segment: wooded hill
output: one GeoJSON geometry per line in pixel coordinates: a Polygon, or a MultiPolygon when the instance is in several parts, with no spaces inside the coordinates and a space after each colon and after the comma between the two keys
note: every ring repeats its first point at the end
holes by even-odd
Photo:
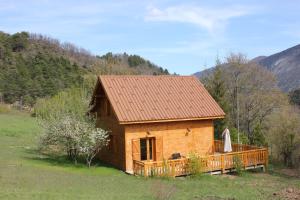
{"type": "Polygon", "coordinates": [[[37,34],[31,34],[24,32],[13,34],[7,34],[0,31],[0,102],[10,103],[19,102],[24,105],[33,105],[37,98],[53,95],[66,88],[82,85],[84,79],[89,79],[93,77],[97,74],[152,74],[156,75],[163,74],[169,74],[167,70],[160,67],[137,55],[119,54],[108,53],[102,56],[93,55],[88,51],[82,48],[79,48],[70,43],[61,43],[59,40],[37,34]]]}

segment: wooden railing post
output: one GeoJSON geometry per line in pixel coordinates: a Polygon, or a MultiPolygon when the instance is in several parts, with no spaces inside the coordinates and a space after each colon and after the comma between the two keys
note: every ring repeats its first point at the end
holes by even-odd
{"type": "Polygon", "coordinates": [[[253,152],[254,162],[255,169],[257,165],[257,161],[258,151],[254,151],[256,152],[253,152]]]}
{"type": "Polygon", "coordinates": [[[247,158],[246,153],[242,153],[243,165],[245,171],[246,169],[246,156],[247,158]]]}
{"type": "Polygon", "coordinates": [[[268,164],[268,157],[269,159],[268,154],[268,148],[266,148],[265,153],[265,157],[264,155],[265,159],[264,157],[265,161],[265,170],[267,170],[268,164]]]}
{"type": "Polygon", "coordinates": [[[221,170],[223,174],[225,171],[225,167],[224,158],[224,154],[222,154],[221,157],[221,170]]]}
{"type": "Polygon", "coordinates": [[[175,177],[175,163],[173,162],[171,163],[172,171],[172,177],[175,177]]]}
{"type": "Polygon", "coordinates": [[[148,173],[147,164],[144,164],[144,177],[147,177],[148,175],[148,173]]]}

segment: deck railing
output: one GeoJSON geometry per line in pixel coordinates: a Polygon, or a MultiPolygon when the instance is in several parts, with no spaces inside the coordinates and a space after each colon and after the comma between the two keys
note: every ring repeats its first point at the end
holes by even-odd
{"type": "MultiPolygon", "coordinates": [[[[244,145],[232,144],[233,151],[229,153],[216,153],[211,155],[203,156],[199,157],[200,166],[203,172],[214,172],[218,171],[224,173],[235,168],[239,164],[242,168],[246,169],[250,167],[263,166],[265,167],[268,163],[268,152],[267,148],[261,148],[248,145],[244,145]]],[[[133,160],[133,168],[134,174],[144,176],[170,176],[172,177],[190,174],[188,164],[189,166],[189,158],[182,158],[178,159],[159,161],[141,161],[133,160]]],[[[220,141],[215,141],[215,152],[222,152],[222,147],[223,143],[220,141]]]]}
{"type": "Polygon", "coordinates": [[[233,169],[238,165],[243,168],[246,169],[249,167],[255,167],[259,165],[267,166],[268,162],[268,152],[267,148],[261,148],[259,149],[255,149],[243,151],[226,153],[218,154],[211,155],[204,157],[204,165],[203,167],[205,172],[221,171],[223,174],[226,170],[230,170],[233,169]]]}
{"type": "MultiPolygon", "coordinates": [[[[232,152],[246,151],[250,150],[261,149],[261,147],[254,146],[250,145],[240,144],[233,143],[232,146],[232,152]]],[[[214,143],[214,151],[217,152],[223,153],[224,147],[224,142],[220,140],[215,140],[214,143]]]]}
{"type": "Polygon", "coordinates": [[[184,158],[180,158],[182,159],[167,160],[161,161],[138,161],[134,160],[133,163],[133,168],[134,174],[145,176],[170,176],[174,177],[175,176],[179,176],[188,174],[187,167],[188,159],[184,158]]]}

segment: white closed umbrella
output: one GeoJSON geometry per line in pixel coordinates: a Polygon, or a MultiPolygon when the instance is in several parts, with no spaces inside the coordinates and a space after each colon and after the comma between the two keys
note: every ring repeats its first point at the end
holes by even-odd
{"type": "Polygon", "coordinates": [[[232,152],[231,140],[230,136],[230,132],[228,128],[227,128],[223,131],[222,136],[224,139],[224,152],[232,152]]]}

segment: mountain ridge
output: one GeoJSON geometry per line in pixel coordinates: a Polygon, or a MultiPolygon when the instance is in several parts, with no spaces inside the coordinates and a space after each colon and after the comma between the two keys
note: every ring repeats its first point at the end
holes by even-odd
{"type": "MultiPolygon", "coordinates": [[[[259,56],[254,58],[249,62],[253,62],[270,71],[276,76],[278,82],[278,86],[285,92],[289,92],[296,89],[300,88],[300,44],[295,46],[294,46],[277,53],[273,54],[269,56],[259,56]]],[[[197,72],[193,74],[200,78],[206,76],[212,71],[214,67],[197,72]]]]}

